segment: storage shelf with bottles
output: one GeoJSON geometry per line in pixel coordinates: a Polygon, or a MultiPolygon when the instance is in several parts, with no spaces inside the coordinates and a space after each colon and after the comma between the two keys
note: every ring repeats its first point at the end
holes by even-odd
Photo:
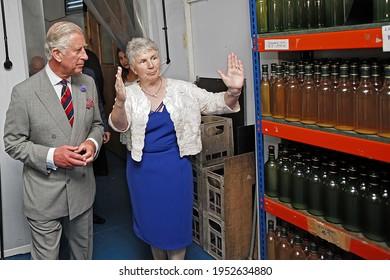
{"type": "Polygon", "coordinates": [[[351,154],[385,162],[390,162],[390,144],[389,139],[373,136],[363,136],[348,132],[340,132],[335,129],[324,129],[311,125],[300,125],[296,123],[261,116],[260,84],[261,76],[260,68],[261,62],[260,54],[267,52],[279,53],[283,52],[364,49],[381,49],[383,45],[382,34],[382,26],[390,24],[390,23],[373,23],[311,29],[304,29],[286,32],[262,33],[257,33],[256,1],[250,0],[251,34],[253,44],[252,55],[255,96],[257,156],[258,160],[259,215],[260,229],[260,251],[262,259],[266,258],[264,252],[266,247],[265,242],[266,217],[264,213],[270,213],[310,232],[314,230],[308,226],[314,225],[318,227],[323,227],[324,232],[331,232],[339,236],[348,243],[339,246],[366,259],[390,259],[390,249],[386,245],[368,240],[360,234],[351,233],[336,225],[328,223],[322,219],[294,209],[287,204],[282,203],[275,199],[271,199],[266,196],[264,190],[264,148],[263,135],[269,135],[351,154]]]}
{"type": "Polygon", "coordinates": [[[275,198],[265,197],[264,199],[265,211],[303,229],[304,230],[325,240],[336,245],[344,250],[355,254],[365,259],[378,260],[390,259],[390,248],[384,243],[375,242],[366,238],[361,234],[348,231],[342,228],[341,226],[330,223],[320,217],[316,217],[311,215],[305,211],[292,208],[291,205],[281,202],[275,198]]]}
{"type": "Polygon", "coordinates": [[[349,26],[333,27],[317,29],[311,29],[295,31],[272,33],[267,33],[259,34],[257,40],[258,52],[264,52],[287,51],[303,51],[308,50],[313,51],[317,50],[354,49],[381,48],[383,43],[382,38],[382,28],[383,24],[374,23],[372,24],[357,25],[349,26]]]}
{"type": "Polygon", "coordinates": [[[361,135],[353,132],[341,131],[334,128],[320,128],[315,125],[303,125],[298,122],[288,122],[282,119],[275,119],[271,117],[263,117],[262,124],[262,132],[263,134],[294,141],[316,146],[363,157],[384,162],[390,163],[390,139],[374,135],[361,135]]]}

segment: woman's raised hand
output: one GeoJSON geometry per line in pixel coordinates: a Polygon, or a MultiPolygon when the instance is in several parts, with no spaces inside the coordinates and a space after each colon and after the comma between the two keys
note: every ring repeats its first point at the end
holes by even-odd
{"type": "Polygon", "coordinates": [[[227,64],[227,70],[226,74],[221,71],[222,70],[217,70],[217,72],[221,77],[223,81],[230,91],[240,91],[244,84],[244,71],[242,61],[238,58],[236,54],[232,52],[228,55],[227,64]]]}
{"type": "Polygon", "coordinates": [[[122,79],[122,68],[120,67],[118,67],[116,75],[115,87],[116,93],[116,101],[121,102],[125,102],[126,100],[126,95],[125,86],[122,79]]]}

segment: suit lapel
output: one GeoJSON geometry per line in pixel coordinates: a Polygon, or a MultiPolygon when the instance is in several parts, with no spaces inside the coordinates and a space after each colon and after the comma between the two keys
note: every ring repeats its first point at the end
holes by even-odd
{"type": "Polygon", "coordinates": [[[71,135],[71,127],[65,113],[60,101],[45,71],[41,71],[39,74],[35,74],[44,76],[41,80],[40,85],[35,91],[36,94],[54,120],[67,137],[70,139],[71,135]]]}

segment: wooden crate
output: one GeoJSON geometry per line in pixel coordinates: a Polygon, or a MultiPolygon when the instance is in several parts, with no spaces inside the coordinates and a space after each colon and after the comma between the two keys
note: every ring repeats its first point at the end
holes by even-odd
{"type": "Polygon", "coordinates": [[[193,241],[202,247],[203,247],[204,243],[203,242],[203,211],[201,211],[198,207],[194,205],[193,208],[193,218],[192,222],[193,236],[193,241]]]}
{"type": "Polygon", "coordinates": [[[225,158],[223,165],[223,192],[220,192],[221,196],[221,215],[217,215],[214,211],[208,211],[208,207],[204,204],[203,213],[203,241],[205,251],[217,259],[238,260],[249,258],[252,229],[253,198],[256,194],[255,190],[256,182],[256,170],[255,157],[253,152],[245,154],[225,158]]]}

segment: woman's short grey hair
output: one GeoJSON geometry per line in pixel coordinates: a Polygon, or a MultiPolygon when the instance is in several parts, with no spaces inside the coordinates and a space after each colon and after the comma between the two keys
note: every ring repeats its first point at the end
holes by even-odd
{"type": "Polygon", "coordinates": [[[52,25],[49,29],[47,33],[45,42],[44,47],[47,60],[50,60],[52,57],[52,50],[57,47],[63,54],[70,45],[70,36],[75,33],[79,33],[84,34],[83,30],[77,25],[75,23],[62,21],[64,22],[58,22],[52,25]]]}
{"type": "Polygon", "coordinates": [[[126,48],[126,54],[128,58],[131,65],[135,65],[135,60],[137,56],[143,53],[146,53],[153,50],[159,52],[157,45],[154,41],[148,38],[146,38],[136,37],[129,41],[126,48]]]}

